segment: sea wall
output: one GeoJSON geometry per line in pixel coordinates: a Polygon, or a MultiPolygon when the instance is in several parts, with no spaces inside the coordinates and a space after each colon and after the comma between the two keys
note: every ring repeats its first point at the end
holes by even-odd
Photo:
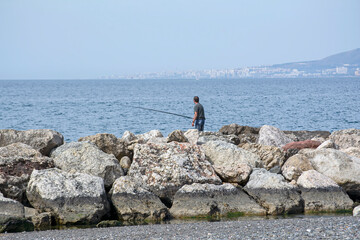
{"type": "Polygon", "coordinates": [[[53,225],[92,224],[107,225],[109,220],[116,224],[133,224],[150,221],[160,222],[167,219],[197,217],[216,218],[245,215],[278,215],[296,213],[306,213],[352,211],[360,201],[360,129],[341,130],[332,133],[324,131],[282,131],[274,127],[266,125],[259,128],[231,124],[222,127],[218,132],[202,132],[192,129],[185,132],[177,130],[164,137],[160,131],[155,130],[139,135],[126,131],[121,138],[105,133],[81,137],[78,142],[64,143],[62,134],[52,130],[43,129],[20,131],[9,129],[0,130],[0,231],[21,231],[31,229],[46,229],[53,225]]]}

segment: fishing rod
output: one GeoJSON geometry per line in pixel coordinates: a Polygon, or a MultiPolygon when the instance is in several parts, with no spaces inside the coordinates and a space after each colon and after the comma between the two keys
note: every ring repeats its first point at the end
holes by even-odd
{"type": "Polygon", "coordinates": [[[133,108],[137,108],[150,111],[158,112],[168,114],[182,117],[190,119],[192,119],[194,118],[183,115],[175,113],[168,112],[154,109],[142,107],[135,107],[133,108]]]}

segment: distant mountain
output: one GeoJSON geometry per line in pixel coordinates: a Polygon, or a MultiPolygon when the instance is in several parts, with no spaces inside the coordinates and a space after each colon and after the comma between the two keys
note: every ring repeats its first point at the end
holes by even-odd
{"type": "Polygon", "coordinates": [[[272,67],[287,68],[302,70],[316,69],[333,68],[340,66],[345,66],[343,65],[349,64],[349,66],[360,66],[360,48],[358,48],[353,50],[340,53],[324,58],[320,60],[310,61],[301,62],[289,63],[272,65],[272,67]]]}

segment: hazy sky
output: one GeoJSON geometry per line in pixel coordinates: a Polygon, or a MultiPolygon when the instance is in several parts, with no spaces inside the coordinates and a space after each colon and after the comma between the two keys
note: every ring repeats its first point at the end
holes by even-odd
{"type": "Polygon", "coordinates": [[[360,47],[360,0],[246,0],[126,0],[0,0],[0,79],[31,79],[96,78],[106,75],[151,72],[232,68],[239,67],[318,59],[337,53],[360,47]]]}

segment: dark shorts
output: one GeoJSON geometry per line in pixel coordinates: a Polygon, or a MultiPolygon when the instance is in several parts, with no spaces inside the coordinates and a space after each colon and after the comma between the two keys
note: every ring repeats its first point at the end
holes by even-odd
{"type": "Polygon", "coordinates": [[[197,131],[203,131],[204,129],[205,119],[198,119],[200,120],[195,120],[195,128],[199,130],[197,131]]]}

